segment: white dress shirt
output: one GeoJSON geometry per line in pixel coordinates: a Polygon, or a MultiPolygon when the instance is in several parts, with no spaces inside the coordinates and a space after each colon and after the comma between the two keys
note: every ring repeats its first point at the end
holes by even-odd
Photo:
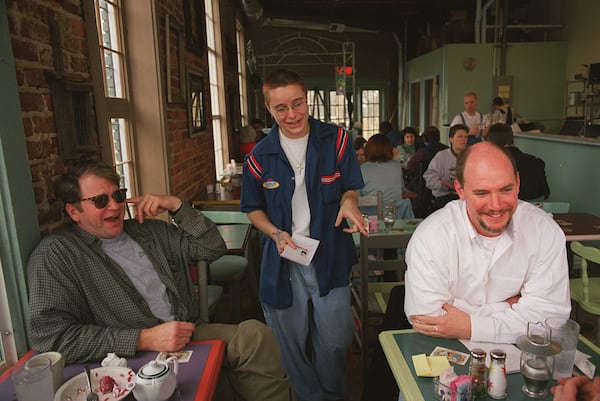
{"type": "Polygon", "coordinates": [[[502,343],[514,343],[517,337],[526,333],[528,321],[543,322],[549,316],[569,317],[570,311],[569,277],[564,233],[548,213],[526,202],[520,201],[507,230],[495,240],[480,236],[468,219],[465,201],[458,200],[449,203],[426,219],[418,226],[408,245],[406,256],[408,268],[405,278],[406,291],[405,310],[408,317],[420,314],[438,316],[445,314],[442,305],[447,302],[468,313],[471,319],[471,340],[502,343]],[[505,300],[519,294],[520,300],[511,307],[505,300]]]}

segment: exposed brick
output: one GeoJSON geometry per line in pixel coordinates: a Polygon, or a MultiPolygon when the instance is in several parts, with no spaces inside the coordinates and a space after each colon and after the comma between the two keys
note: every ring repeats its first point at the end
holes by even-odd
{"type": "Polygon", "coordinates": [[[34,111],[45,111],[44,106],[44,100],[42,95],[37,93],[21,92],[20,95],[20,99],[21,109],[29,111],[29,112],[34,111]]]}
{"type": "Polygon", "coordinates": [[[13,54],[15,59],[19,59],[34,62],[38,62],[38,55],[36,47],[32,43],[26,42],[22,39],[13,37],[12,41],[13,49],[13,54]]]}

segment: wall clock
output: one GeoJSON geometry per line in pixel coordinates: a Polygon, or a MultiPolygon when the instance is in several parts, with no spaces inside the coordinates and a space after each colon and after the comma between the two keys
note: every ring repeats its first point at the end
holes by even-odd
{"type": "Polygon", "coordinates": [[[466,57],[463,61],[463,68],[467,71],[471,71],[475,69],[477,65],[477,60],[473,57],[466,57]]]}

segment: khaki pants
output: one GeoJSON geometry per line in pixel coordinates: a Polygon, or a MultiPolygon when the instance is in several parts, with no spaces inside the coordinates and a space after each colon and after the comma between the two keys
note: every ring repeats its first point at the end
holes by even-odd
{"type": "Polygon", "coordinates": [[[194,333],[193,340],[223,340],[226,344],[225,354],[218,385],[214,399],[220,401],[236,400],[234,393],[246,401],[288,401],[292,399],[289,380],[281,365],[280,349],[270,328],[256,320],[246,320],[237,325],[212,323],[199,325],[194,333]]]}

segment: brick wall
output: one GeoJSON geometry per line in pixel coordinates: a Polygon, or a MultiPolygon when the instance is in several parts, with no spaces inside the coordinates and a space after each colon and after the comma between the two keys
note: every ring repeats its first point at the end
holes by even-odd
{"type": "MultiPolygon", "coordinates": [[[[53,108],[53,102],[47,72],[56,72],[56,62],[52,44],[52,36],[49,20],[56,20],[62,43],[62,64],[65,73],[73,74],[84,80],[90,80],[87,52],[87,45],[83,17],[82,0],[65,0],[58,2],[51,0],[7,0],[8,13],[24,127],[40,228],[43,235],[54,230],[68,220],[54,191],[54,183],[72,161],[61,158],[53,108]]],[[[183,94],[179,92],[179,81],[186,78],[181,76],[175,49],[171,50],[171,60],[165,60],[165,14],[181,27],[185,27],[183,0],[160,0],[156,2],[159,32],[161,76],[166,80],[166,62],[171,63],[171,80],[175,101],[167,102],[165,93],[165,109],[167,125],[166,140],[172,190],[173,194],[190,200],[199,194],[207,184],[214,183],[215,178],[212,128],[209,120],[205,134],[194,137],[189,137],[187,105],[183,94]]],[[[206,115],[210,116],[207,57],[206,51],[199,55],[184,49],[184,62],[186,66],[202,73],[205,77],[206,115]]],[[[229,18],[223,20],[232,26],[223,28],[228,32],[234,31],[233,19],[228,11],[229,18]]],[[[231,79],[236,71],[229,71],[225,75],[231,79]]],[[[176,47],[175,33],[170,42],[176,47]]],[[[93,142],[99,143],[99,138],[93,138],[93,142]]]]}

